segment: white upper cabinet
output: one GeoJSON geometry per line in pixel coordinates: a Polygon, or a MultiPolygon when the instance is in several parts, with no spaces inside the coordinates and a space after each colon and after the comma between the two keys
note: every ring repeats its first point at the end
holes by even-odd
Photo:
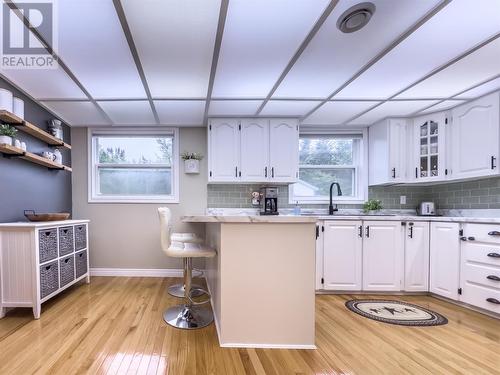
{"type": "Polygon", "coordinates": [[[435,222],[431,222],[430,233],[430,292],[452,299],[457,300],[458,296],[459,280],[460,254],[459,223],[435,222]]]}
{"type": "Polygon", "coordinates": [[[406,226],[405,249],[404,283],[404,291],[428,291],[429,261],[429,222],[408,222],[406,226]]]}
{"type": "Polygon", "coordinates": [[[402,290],[402,273],[404,261],[403,240],[403,228],[400,221],[364,221],[363,257],[363,290],[368,291],[398,291],[402,290]]]}
{"type": "Polygon", "coordinates": [[[235,119],[211,119],[209,127],[208,148],[209,178],[210,181],[234,181],[238,176],[240,160],[239,161],[240,135],[239,129],[240,121],[235,119]]]}
{"type": "Polygon", "coordinates": [[[323,251],[323,273],[324,281],[323,288],[327,290],[342,290],[359,291],[362,287],[362,253],[363,237],[362,239],[363,227],[361,221],[324,221],[323,251]]]}
{"type": "Polygon", "coordinates": [[[413,134],[412,138],[413,142],[413,163],[412,167],[413,175],[409,174],[409,180],[413,179],[418,182],[437,181],[445,179],[447,175],[445,158],[446,154],[445,133],[446,135],[445,125],[447,121],[444,112],[440,112],[414,118],[412,130],[413,134]]]}
{"type": "Polygon", "coordinates": [[[296,182],[298,177],[298,121],[294,119],[279,120],[275,119],[255,118],[257,119],[211,119],[209,127],[209,145],[208,149],[209,161],[209,182],[286,183],[296,182]]]}
{"type": "Polygon", "coordinates": [[[499,93],[497,92],[453,109],[452,135],[453,137],[452,149],[453,161],[451,174],[454,179],[494,175],[498,174],[499,138],[499,129],[500,125],[499,114],[499,93]]]}
{"type": "Polygon", "coordinates": [[[297,119],[270,119],[270,180],[275,182],[290,183],[296,182],[298,178],[299,137],[299,128],[297,119]]]}
{"type": "Polygon", "coordinates": [[[241,174],[241,181],[252,182],[257,182],[262,181],[268,178],[269,152],[269,129],[268,120],[264,119],[243,119],[241,122],[240,156],[241,164],[240,170],[241,174]]]}
{"type": "Polygon", "coordinates": [[[377,185],[406,182],[407,168],[407,119],[388,119],[375,124],[369,128],[369,185],[377,185]]]}

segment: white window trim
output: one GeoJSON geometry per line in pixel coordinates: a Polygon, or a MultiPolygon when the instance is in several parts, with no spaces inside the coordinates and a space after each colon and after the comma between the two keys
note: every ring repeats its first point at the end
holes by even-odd
{"type": "MultiPolygon", "coordinates": [[[[361,139],[360,155],[357,156],[361,162],[356,165],[345,165],[333,166],[329,165],[307,166],[307,168],[326,168],[337,169],[346,168],[355,169],[355,178],[357,181],[357,193],[355,197],[341,197],[333,196],[333,204],[355,205],[362,204],[366,201],[368,194],[368,133],[366,128],[361,129],[335,130],[327,131],[314,128],[301,129],[300,135],[330,135],[334,136],[345,135],[358,135],[361,139]]],[[[320,205],[329,204],[329,199],[322,197],[298,197],[293,195],[293,184],[289,184],[289,204],[294,204],[297,202],[300,204],[315,204],[320,205]]]]}
{"type": "MultiPolygon", "coordinates": [[[[87,128],[88,142],[87,148],[88,164],[88,203],[156,203],[179,204],[179,132],[178,128],[146,128],[142,129],[130,128],[87,128]],[[143,196],[136,197],[130,196],[100,196],[96,194],[97,190],[97,171],[94,148],[93,137],[98,135],[125,136],[148,136],[161,135],[173,137],[172,150],[172,175],[173,179],[172,190],[172,194],[168,196],[159,195],[143,196]]],[[[151,167],[158,167],[156,165],[151,167]]]]}

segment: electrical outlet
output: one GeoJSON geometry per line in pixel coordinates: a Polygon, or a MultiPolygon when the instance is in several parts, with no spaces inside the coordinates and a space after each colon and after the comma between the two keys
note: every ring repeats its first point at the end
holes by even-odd
{"type": "Polygon", "coordinates": [[[400,196],[400,204],[402,205],[406,204],[406,196],[402,195],[404,196],[400,196]]]}

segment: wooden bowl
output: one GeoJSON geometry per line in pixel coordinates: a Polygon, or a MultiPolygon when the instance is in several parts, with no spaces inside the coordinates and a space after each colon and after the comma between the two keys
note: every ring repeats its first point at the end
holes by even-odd
{"type": "Polygon", "coordinates": [[[34,222],[57,221],[61,221],[66,220],[70,217],[70,213],[35,213],[35,211],[31,210],[25,210],[24,215],[29,221],[34,222]]]}

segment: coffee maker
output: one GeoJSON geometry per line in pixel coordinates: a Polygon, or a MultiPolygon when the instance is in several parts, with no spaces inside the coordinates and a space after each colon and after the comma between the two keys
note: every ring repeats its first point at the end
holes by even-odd
{"type": "Polygon", "coordinates": [[[260,215],[279,215],[277,204],[278,204],[278,187],[262,187],[260,190],[260,215]]]}

